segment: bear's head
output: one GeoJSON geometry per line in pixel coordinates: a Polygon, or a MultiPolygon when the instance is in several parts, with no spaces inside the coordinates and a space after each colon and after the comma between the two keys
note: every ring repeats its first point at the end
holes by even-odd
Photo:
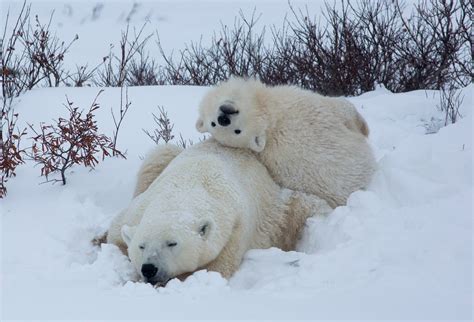
{"type": "Polygon", "coordinates": [[[209,91],[200,104],[199,111],[199,118],[196,124],[197,130],[202,133],[208,132],[218,141],[222,144],[227,146],[241,148],[249,148],[256,152],[260,152],[264,149],[266,142],[266,133],[267,123],[258,98],[259,91],[265,86],[257,80],[248,80],[240,78],[231,78],[227,81],[222,83],[209,91]]]}
{"type": "Polygon", "coordinates": [[[178,212],[167,212],[147,221],[146,214],[138,226],[122,226],[122,237],[128,247],[128,255],[137,272],[140,272],[144,281],[153,284],[164,285],[169,280],[185,273],[193,272],[215,259],[221,250],[218,240],[220,234],[216,233],[215,222],[210,218],[198,218],[190,213],[178,212]]]}

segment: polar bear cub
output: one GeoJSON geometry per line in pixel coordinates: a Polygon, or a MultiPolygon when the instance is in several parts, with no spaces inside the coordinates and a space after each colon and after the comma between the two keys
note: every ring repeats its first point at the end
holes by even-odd
{"type": "Polygon", "coordinates": [[[223,145],[240,148],[248,148],[256,152],[259,159],[267,168],[277,183],[290,189],[317,195],[324,199],[333,207],[345,204],[350,194],[367,186],[375,169],[375,161],[370,147],[366,139],[369,131],[366,122],[351,103],[344,99],[324,97],[315,93],[292,86],[266,86],[257,80],[232,78],[209,91],[200,104],[199,115],[196,127],[200,133],[208,132],[223,145]]]}
{"type": "Polygon", "coordinates": [[[182,151],[169,147],[158,147],[144,162],[138,176],[137,189],[146,189],[132,200],[131,204],[114,219],[108,232],[107,241],[127,251],[132,263],[145,281],[154,284],[165,284],[169,279],[201,269],[216,271],[228,278],[237,270],[245,252],[250,249],[276,247],[286,250],[293,250],[307,218],[314,214],[327,214],[332,210],[325,201],[315,196],[281,189],[273,180],[266,169],[251,152],[222,146],[212,138],[182,151]],[[153,177],[157,178],[148,186],[141,184],[153,177]]]}

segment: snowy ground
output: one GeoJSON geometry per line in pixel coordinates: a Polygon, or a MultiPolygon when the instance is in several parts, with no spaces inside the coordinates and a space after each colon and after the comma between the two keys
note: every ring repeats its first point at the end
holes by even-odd
{"type": "MultiPolygon", "coordinates": [[[[346,206],[337,208],[328,218],[311,218],[297,252],[286,253],[276,249],[250,251],[236,275],[229,282],[212,272],[198,272],[183,282],[173,280],[164,288],[157,290],[146,284],[129,282],[134,273],[128,260],[113,246],[93,247],[89,240],[106,230],[113,216],[130,201],[135,175],[144,154],[154,144],[141,130],[152,128],[151,114],[159,104],[165,107],[175,125],[175,134],[182,133],[184,137],[198,141],[200,136],[194,128],[198,103],[207,88],[174,86],[130,88],[129,93],[132,105],[119,138],[120,147],[127,150],[127,159],[107,159],[92,172],[77,167],[70,173],[68,186],[42,184],[38,169],[29,163],[18,168],[17,177],[9,181],[7,198],[0,201],[1,227],[1,319],[8,319],[207,319],[377,319],[472,320],[472,98],[474,85],[463,90],[465,97],[461,113],[464,117],[456,124],[441,128],[437,134],[427,134],[426,126],[444,117],[436,108],[439,99],[438,92],[427,91],[393,94],[381,89],[350,99],[367,120],[371,129],[370,141],[379,161],[379,168],[368,190],[354,193],[346,206]]],[[[18,98],[16,109],[23,123],[37,123],[64,115],[65,94],[79,106],[86,108],[98,92],[97,88],[35,89],[18,98]]],[[[107,88],[100,97],[97,117],[101,131],[112,133],[110,107],[118,107],[119,89],[107,88]]],[[[261,6],[280,12],[285,5],[274,8],[266,1],[261,6]]],[[[248,7],[252,3],[245,1],[240,3],[248,7]]],[[[240,6],[233,2],[231,9],[240,6]]]]}

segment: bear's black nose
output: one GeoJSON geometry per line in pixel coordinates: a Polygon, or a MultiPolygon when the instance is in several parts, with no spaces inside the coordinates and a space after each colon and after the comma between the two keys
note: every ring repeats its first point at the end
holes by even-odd
{"type": "Polygon", "coordinates": [[[141,268],[141,271],[144,277],[148,279],[153,278],[156,274],[158,272],[158,268],[155,265],[151,264],[143,264],[141,268]]]}
{"type": "Polygon", "coordinates": [[[221,105],[219,108],[222,113],[230,115],[234,114],[238,114],[240,112],[233,107],[234,106],[228,105],[221,105]]]}
{"type": "Polygon", "coordinates": [[[218,120],[219,125],[224,126],[224,127],[229,125],[231,124],[231,120],[230,119],[227,115],[228,114],[222,114],[224,115],[220,115],[217,120],[218,120]]]}

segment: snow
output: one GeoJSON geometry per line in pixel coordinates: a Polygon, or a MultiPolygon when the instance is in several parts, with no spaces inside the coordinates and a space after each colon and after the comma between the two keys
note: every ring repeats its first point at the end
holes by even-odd
{"type": "MultiPolygon", "coordinates": [[[[158,104],[164,106],[175,125],[174,134],[197,142],[201,136],[193,127],[197,116],[197,104],[207,89],[203,87],[172,86],[136,87],[128,89],[131,105],[119,137],[119,147],[127,151],[127,159],[106,159],[93,171],[77,167],[68,174],[68,186],[41,184],[40,169],[30,162],[17,168],[17,176],[8,182],[8,196],[0,201],[1,229],[1,319],[62,319],[96,320],[113,319],[258,319],[277,320],[315,319],[472,320],[472,105],[473,85],[462,90],[465,97],[461,112],[463,117],[458,123],[441,128],[436,134],[426,134],[429,121],[438,123],[445,118],[437,109],[440,94],[435,91],[417,91],[395,95],[383,88],[350,99],[367,120],[371,129],[370,140],[378,160],[378,169],[369,189],[352,194],[346,206],[337,208],[327,217],[310,218],[297,251],[285,252],[275,248],[249,251],[238,272],[228,282],[215,272],[197,271],[184,282],[173,280],[164,288],[156,289],[147,284],[131,282],[137,276],[127,258],[113,245],[93,246],[90,241],[105,231],[113,217],[130,202],[135,178],[141,159],[154,144],[141,130],[154,128],[151,113],[156,113],[158,104]]],[[[87,108],[100,89],[96,88],[43,88],[25,93],[15,102],[20,124],[46,122],[65,115],[65,94],[81,108],[87,108]]],[[[106,87],[98,100],[101,107],[97,112],[98,128],[109,135],[114,130],[109,108],[118,111],[120,89],[106,87]]],[[[169,27],[176,26],[176,14],[190,3],[182,1],[175,5],[160,1],[166,10],[160,13],[169,27]]],[[[263,12],[283,14],[286,2],[265,1],[257,5],[263,12]]],[[[215,3],[224,17],[233,17],[239,6],[253,7],[255,2],[233,2],[228,12],[223,3],[215,3]]],[[[76,30],[91,33],[90,26],[81,27],[80,14],[75,14],[61,32],[76,30]]],[[[103,13],[116,18],[120,10],[106,1],[103,13]]],[[[99,20],[95,24],[110,23],[118,30],[106,33],[116,38],[123,23],[99,20]]],[[[46,13],[55,3],[33,3],[46,13]]],[[[189,30],[173,46],[196,34],[189,30]]],[[[212,30],[216,26],[206,23],[197,32],[212,30]]],[[[73,3],[73,8],[90,12],[93,5],[83,8],[73,3]]],[[[86,50],[83,59],[94,59],[86,50]]]]}

